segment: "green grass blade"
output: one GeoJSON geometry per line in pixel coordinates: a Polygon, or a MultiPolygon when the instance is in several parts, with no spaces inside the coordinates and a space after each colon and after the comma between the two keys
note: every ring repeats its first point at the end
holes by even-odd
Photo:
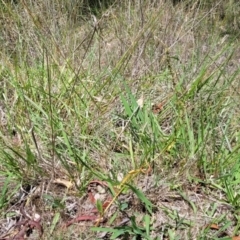
{"type": "Polygon", "coordinates": [[[149,213],[152,214],[152,207],[154,206],[147,198],[144,194],[143,192],[129,184],[126,184],[137,196],[142,202],[145,206],[149,213]]]}

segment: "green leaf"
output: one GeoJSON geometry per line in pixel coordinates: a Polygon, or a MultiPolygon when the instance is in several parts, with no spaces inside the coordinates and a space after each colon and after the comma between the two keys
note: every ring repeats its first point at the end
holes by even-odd
{"type": "Polygon", "coordinates": [[[94,227],[91,228],[92,231],[98,231],[102,232],[113,233],[110,239],[115,239],[120,236],[126,233],[133,233],[131,227],[127,226],[123,226],[123,227],[112,228],[108,228],[94,227]]]}
{"type": "Polygon", "coordinates": [[[29,166],[30,166],[34,164],[35,162],[36,164],[36,160],[34,155],[29,147],[29,146],[27,143],[25,147],[26,147],[26,155],[27,159],[26,157],[27,163],[29,166]]]}
{"type": "Polygon", "coordinates": [[[133,217],[130,217],[131,223],[133,225],[131,225],[133,229],[133,232],[136,234],[142,235],[143,233],[142,229],[141,228],[137,226],[136,221],[136,220],[135,216],[131,216],[133,217]]]}
{"type": "Polygon", "coordinates": [[[143,203],[144,203],[146,208],[151,215],[152,213],[152,207],[154,206],[146,197],[143,193],[143,192],[138,189],[137,189],[129,184],[126,184],[137,196],[142,202],[143,203]]]}
{"type": "Polygon", "coordinates": [[[102,202],[98,199],[97,198],[96,205],[97,209],[100,214],[102,215],[103,213],[103,207],[102,202]]]}
{"type": "Polygon", "coordinates": [[[110,226],[113,222],[114,222],[118,214],[118,212],[115,212],[108,222],[110,226]]]}
{"type": "Polygon", "coordinates": [[[124,229],[120,229],[118,230],[112,234],[113,235],[109,238],[111,239],[115,239],[124,234],[127,232],[129,232],[124,229]]]}
{"type": "Polygon", "coordinates": [[[53,221],[52,219],[52,223],[50,227],[50,234],[51,236],[56,226],[59,221],[60,217],[60,213],[58,211],[54,216],[53,221]]]}
{"type": "Polygon", "coordinates": [[[147,215],[145,215],[143,219],[144,221],[146,232],[147,236],[151,235],[150,234],[150,217],[147,213],[147,215]]]}
{"type": "Polygon", "coordinates": [[[129,206],[127,202],[123,202],[122,204],[121,202],[120,209],[122,211],[126,210],[129,206]]]}
{"type": "Polygon", "coordinates": [[[11,179],[11,176],[8,176],[5,181],[3,186],[2,189],[0,197],[0,209],[2,209],[5,205],[7,201],[8,185],[11,179]]]}

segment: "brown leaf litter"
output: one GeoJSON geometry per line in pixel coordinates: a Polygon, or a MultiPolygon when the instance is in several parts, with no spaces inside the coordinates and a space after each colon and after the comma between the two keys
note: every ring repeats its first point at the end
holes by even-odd
{"type": "MultiPolygon", "coordinates": [[[[12,206],[9,206],[9,212],[15,213],[12,217],[7,215],[0,220],[0,240],[29,239],[49,239],[49,229],[53,221],[55,212],[60,212],[60,218],[56,225],[54,235],[59,234],[65,236],[64,239],[77,239],[92,236],[91,240],[97,238],[89,227],[94,226],[97,222],[100,226],[113,228],[119,226],[130,225],[130,216],[137,216],[136,221],[139,226],[143,226],[142,217],[147,214],[143,203],[129,190],[118,197],[117,203],[112,204],[103,217],[96,207],[96,200],[100,201],[104,210],[108,205],[112,198],[106,182],[95,180],[88,183],[87,192],[82,197],[78,195],[76,190],[65,191],[69,185],[67,181],[62,184],[51,183],[48,189],[44,183],[42,187],[43,194],[35,189],[35,196],[31,198],[27,195],[12,206]],[[53,205],[54,203],[44,197],[44,193],[50,196],[54,199],[62,199],[63,207],[53,205]],[[123,210],[119,210],[119,205],[124,203],[127,207],[123,210]],[[116,217],[112,223],[108,222],[115,213],[116,217]],[[71,232],[71,237],[66,236],[71,232]]],[[[177,190],[172,190],[168,180],[163,178],[157,182],[157,176],[151,173],[137,176],[137,186],[154,205],[153,212],[151,216],[152,229],[151,234],[152,238],[159,236],[163,239],[168,239],[167,234],[169,230],[173,231],[181,239],[197,239],[198,235],[208,227],[209,234],[216,237],[232,236],[233,228],[236,223],[231,212],[231,206],[224,203],[220,193],[212,188],[207,192],[207,185],[204,189],[196,184],[183,183],[181,186],[181,193],[177,190]],[[214,222],[223,215],[223,219],[232,223],[228,228],[221,232],[221,226],[222,222],[214,222]]],[[[236,236],[231,239],[238,239],[236,236]]]]}

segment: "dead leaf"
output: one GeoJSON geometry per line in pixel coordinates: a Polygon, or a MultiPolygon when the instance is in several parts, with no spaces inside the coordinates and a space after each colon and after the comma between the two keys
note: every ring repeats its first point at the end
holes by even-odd
{"type": "Polygon", "coordinates": [[[61,179],[57,178],[59,179],[54,180],[53,183],[61,185],[67,188],[67,189],[71,189],[73,185],[72,182],[67,180],[61,179]]]}
{"type": "Polygon", "coordinates": [[[219,226],[216,224],[211,224],[209,227],[210,229],[215,230],[219,230],[219,226]]]}
{"type": "Polygon", "coordinates": [[[219,230],[220,229],[218,225],[213,223],[212,225],[211,223],[206,225],[205,224],[204,228],[208,228],[214,230],[219,230]]]}
{"type": "Polygon", "coordinates": [[[106,103],[108,102],[101,96],[93,96],[93,98],[98,102],[107,104],[106,103]]]}
{"type": "Polygon", "coordinates": [[[233,239],[231,240],[240,240],[240,236],[235,236],[231,238],[233,239]]]}
{"type": "Polygon", "coordinates": [[[104,188],[100,185],[98,185],[97,188],[98,193],[102,194],[106,193],[106,189],[104,188]]]}
{"type": "Polygon", "coordinates": [[[122,173],[118,173],[117,175],[117,179],[120,183],[123,179],[124,177],[124,174],[122,173]]]}
{"type": "Polygon", "coordinates": [[[80,215],[82,216],[79,216],[76,218],[67,222],[66,224],[66,228],[67,227],[75,223],[77,223],[81,221],[93,221],[98,220],[98,216],[84,215],[80,215]]]}
{"type": "Polygon", "coordinates": [[[144,102],[143,96],[142,95],[137,101],[137,103],[140,109],[141,107],[142,109],[144,102]]]}
{"type": "Polygon", "coordinates": [[[159,114],[163,109],[163,107],[164,103],[157,103],[159,104],[154,104],[152,107],[152,112],[155,114],[159,114]]]}
{"type": "MultiPolygon", "coordinates": [[[[69,221],[65,224],[65,227],[67,227],[75,223],[77,223],[81,221],[92,221],[96,222],[97,226],[100,222],[102,222],[105,220],[100,216],[99,215],[99,211],[96,209],[98,208],[93,208],[92,210],[88,212],[88,214],[87,215],[86,211],[84,215],[80,215],[77,217],[69,221]]],[[[101,194],[100,193],[96,193],[94,197],[93,193],[92,193],[90,188],[88,188],[88,197],[91,203],[95,205],[101,194]]],[[[97,180],[93,180],[88,184],[97,184],[98,188],[97,189],[101,191],[104,189],[104,191],[107,191],[103,188],[106,187],[108,187],[108,184],[106,182],[97,180]],[[101,186],[101,189],[98,187],[101,186]]],[[[110,198],[102,202],[103,209],[106,209],[112,202],[112,198],[110,198]]]]}

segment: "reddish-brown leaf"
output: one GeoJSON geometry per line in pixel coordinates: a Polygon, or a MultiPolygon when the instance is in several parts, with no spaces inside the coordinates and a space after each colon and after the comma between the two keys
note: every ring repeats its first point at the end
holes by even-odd
{"type": "Polygon", "coordinates": [[[235,236],[231,238],[233,239],[231,240],[240,240],[240,236],[235,236]]]}
{"type": "Polygon", "coordinates": [[[159,104],[154,104],[152,107],[152,112],[155,114],[159,114],[163,109],[163,103],[157,103],[159,104]]]}
{"type": "Polygon", "coordinates": [[[79,216],[76,218],[72,220],[67,222],[66,224],[66,228],[67,227],[75,223],[77,223],[83,221],[94,221],[98,219],[98,217],[96,216],[84,215],[80,215],[82,216],[79,216]]]}
{"type": "Polygon", "coordinates": [[[219,226],[216,224],[210,224],[212,225],[208,226],[209,228],[215,230],[219,230],[219,226]]]}

